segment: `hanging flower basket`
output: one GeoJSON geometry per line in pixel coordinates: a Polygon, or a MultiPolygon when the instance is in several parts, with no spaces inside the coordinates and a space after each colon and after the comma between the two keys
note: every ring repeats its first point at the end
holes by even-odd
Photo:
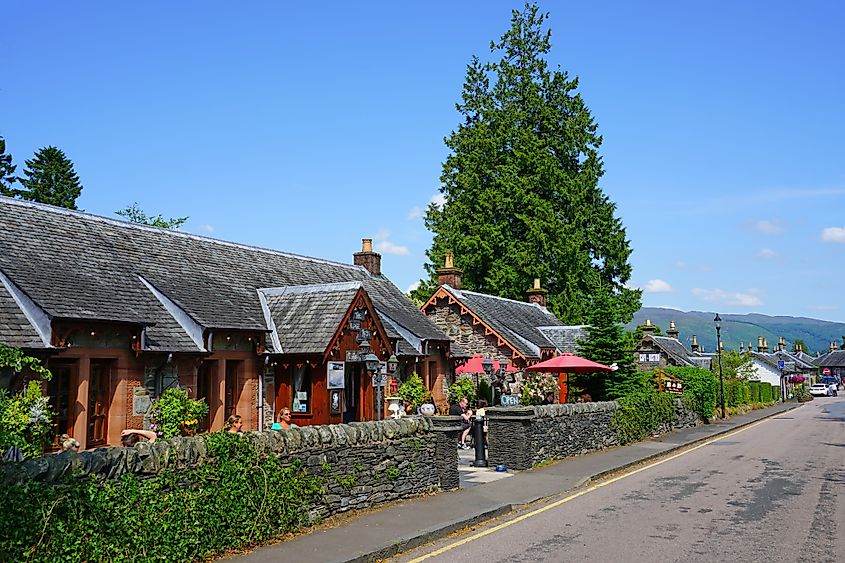
{"type": "Polygon", "coordinates": [[[794,384],[803,383],[805,382],[805,377],[800,375],[793,375],[788,378],[789,382],[794,384]]]}

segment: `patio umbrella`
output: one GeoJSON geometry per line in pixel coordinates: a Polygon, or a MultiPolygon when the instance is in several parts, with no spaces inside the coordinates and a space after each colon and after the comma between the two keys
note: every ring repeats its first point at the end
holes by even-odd
{"type": "MultiPolygon", "coordinates": [[[[485,373],[482,364],[484,357],[480,356],[473,356],[464,364],[455,369],[455,374],[476,374],[485,373]]],[[[500,363],[493,359],[493,371],[495,372],[500,369],[500,363]]],[[[505,369],[509,372],[518,370],[510,362],[505,369]]]]}
{"type": "Polygon", "coordinates": [[[525,371],[531,371],[551,373],[559,373],[558,380],[560,392],[560,402],[565,403],[568,397],[568,373],[585,374],[599,372],[608,372],[615,371],[616,366],[607,366],[578,356],[570,353],[564,353],[543,362],[527,367],[525,371]]]}

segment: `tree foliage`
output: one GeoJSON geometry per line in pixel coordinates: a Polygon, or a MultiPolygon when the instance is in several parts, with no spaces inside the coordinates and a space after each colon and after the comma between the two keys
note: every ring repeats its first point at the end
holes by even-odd
{"type": "Polygon", "coordinates": [[[641,378],[636,369],[630,342],[623,325],[619,323],[620,313],[617,308],[619,303],[606,291],[598,291],[590,301],[587,316],[588,325],[586,328],[587,338],[579,343],[579,354],[586,358],[609,366],[615,363],[618,369],[614,372],[574,378],[579,386],[583,386],[594,399],[614,399],[625,395],[642,386],[641,378]]]}
{"type": "Polygon", "coordinates": [[[24,189],[16,190],[16,195],[23,199],[77,210],[76,201],[81,193],[82,187],[78,175],[74,172],[73,164],[60,149],[50,146],[38,150],[33,159],[25,161],[26,167],[24,171],[25,178],[20,179],[24,189]]]}
{"type": "Polygon", "coordinates": [[[128,206],[122,210],[115,211],[116,215],[123,217],[131,222],[156,227],[173,230],[177,230],[188,220],[188,216],[166,219],[160,214],[153,216],[149,216],[142,210],[136,201],[130,206],[128,206]]]}
{"type": "Polygon", "coordinates": [[[423,282],[415,294],[425,298],[436,289],[436,268],[443,265],[446,251],[453,251],[456,265],[463,269],[464,288],[521,300],[534,278],[540,278],[550,297],[548,308],[566,323],[583,322],[590,296],[601,286],[613,287],[612,298],[625,323],[639,307],[640,291],[624,287],[631,274],[629,242],[614,205],[597,184],[604,172],[599,150],[602,140],[589,109],[577,91],[578,81],[561,70],[550,70],[545,57],[551,50],[550,31],[545,29],[546,16],[534,5],[526,5],[522,11],[513,11],[510,29],[496,42],[491,43],[491,52],[502,56],[498,61],[483,63],[475,56],[468,66],[461,101],[456,106],[464,121],[444,140],[450,152],[443,165],[440,190],[444,197],[443,205],[429,205],[424,224],[434,233],[432,247],[427,251],[429,280],[423,282]]]}
{"type": "Polygon", "coordinates": [[[17,166],[12,164],[12,159],[11,155],[6,153],[6,143],[4,138],[0,137],[0,195],[14,197],[18,191],[12,188],[13,184],[19,180],[14,175],[17,166]]]}

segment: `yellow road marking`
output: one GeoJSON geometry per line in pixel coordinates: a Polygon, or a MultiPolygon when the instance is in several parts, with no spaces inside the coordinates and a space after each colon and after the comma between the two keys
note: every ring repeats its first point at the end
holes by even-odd
{"type": "Polygon", "coordinates": [[[718,441],[738,434],[770,420],[770,418],[766,418],[725,434],[713,438],[675,454],[660,459],[647,465],[627,472],[607,480],[592,485],[587,488],[552,503],[519,516],[513,519],[485,530],[466,537],[436,550],[409,561],[409,563],[417,563],[442,554],[450,550],[486,536],[527,519],[559,506],[565,503],[598,489],[680,457],[689,453],[718,441]]]}

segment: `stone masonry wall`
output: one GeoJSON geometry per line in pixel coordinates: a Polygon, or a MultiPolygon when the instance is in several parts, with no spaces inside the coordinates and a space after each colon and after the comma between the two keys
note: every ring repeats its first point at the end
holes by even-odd
{"type": "MultiPolygon", "coordinates": [[[[454,430],[448,425],[438,424],[426,417],[408,417],[403,419],[340,425],[311,426],[285,431],[252,432],[242,435],[260,452],[291,461],[300,459],[307,473],[324,478],[324,495],[311,508],[311,518],[321,518],[352,509],[367,508],[378,504],[438,490],[455,488],[458,482],[457,457],[454,446],[454,430]]],[[[114,447],[76,453],[62,453],[25,461],[19,464],[0,464],[0,478],[9,483],[27,478],[46,483],[58,483],[75,472],[111,479],[131,472],[145,478],[156,475],[166,468],[176,471],[209,462],[204,436],[153,442],[142,442],[131,448],[114,447]]]]}
{"type": "MultiPolygon", "coordinates": [[[[528,469],[542,462],[578,455],[619,445],[619,439],[611,424],[614,413],[620,406],[615,402],[596,402],[507,408],[499,407],[487,409],[488,423],[488,461],[490,465],[505,465],[512,469],[528,469]]],[[[697,414],[686,409],[680,399],[675,400],[675,425],[657,429],[661,433],[675,429],[695,426],[703,422],[697,414]]]]}
{"type": "Polygon", "coordinates": [[[484,334],[481,325],[473,325],[469,316],[462,318],[457,305],[449,306],[445,304],[434,307],[434,312],[428,314],[429,319],[453,341],[460,345],[463,349],[472,355],[478,355],[496,358],[505,357],[505,352],[497,349],[484,334]]]}

